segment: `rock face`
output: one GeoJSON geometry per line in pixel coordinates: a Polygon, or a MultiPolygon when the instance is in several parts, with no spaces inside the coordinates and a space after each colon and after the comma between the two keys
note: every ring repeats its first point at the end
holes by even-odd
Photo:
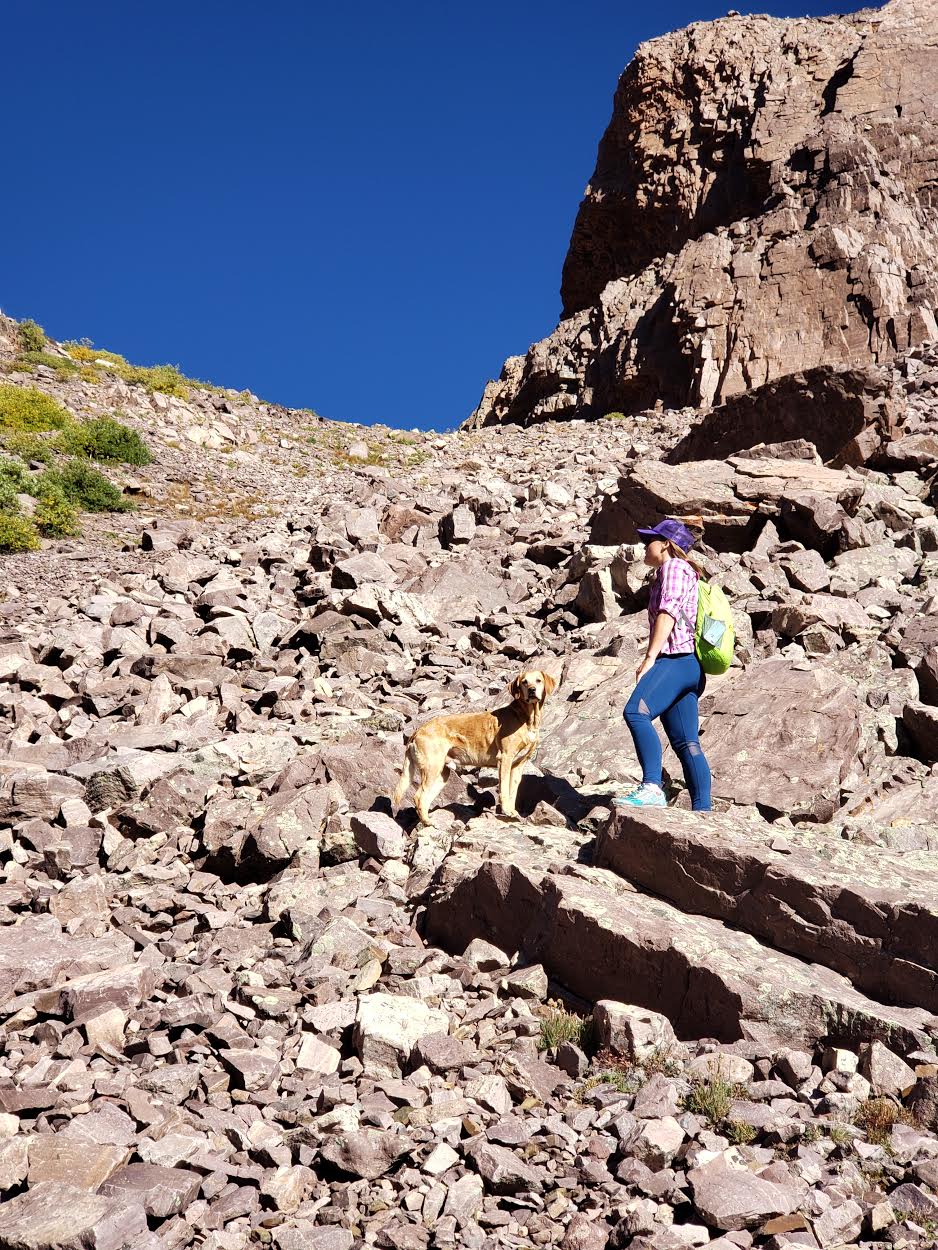
{"type": "Polygon", "coordinates": [[[643,43],[618,83],[611,122],[600,144],[597,164],[578,214],[563,272],[563,319],[553,334],[507,362],[498,381],[490,383],[469,423],[529,422],[555,417],[637,411],[654,405],[706,407],[784,376],[826,365],[880,362],[936,334],[937,285],[935,187],[938,164],[938,95],[935,91],[937,12],[932,0],[893,0],[881,8],[841,17],[793,20],[733,15],[643,43]]]}

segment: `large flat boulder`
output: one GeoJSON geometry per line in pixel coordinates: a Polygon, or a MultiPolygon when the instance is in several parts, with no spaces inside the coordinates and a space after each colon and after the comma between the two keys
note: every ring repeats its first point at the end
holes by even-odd
{"type": "Polygon", "coordinates": [[[427,924],[430,937],[450,949],[462,951],[473,938],[484,936],[508,952],[523,951],[525,959],[541,962],[556,981],[589,1001],[607,998],[657,1010],[667,1016],[681,1039],[708,1036],[725,1041],[768,1036],[780,1045],[811,1046],[822,1038],[836,1038],[846,1043],[879,1040],[900,1052],[931,1044],[938,1020],[925,1010],[885,1006],[862,995],[843,975],[778,951],[712,917],[687,914],[667,902],[639,894],[611,873],[593,868],[578,876],[545,870],[550,861],[534,840],[516,848],[511,860],[481,857],[471,851],[451,856],[444,866],[437,891],[427,907],[427,924]]]}
{"type": "Polygon", "coordinates": [[[725,815],[637,809],[615,811],[598,841],[596,863],[617,872],[639,887],[664,897],[684,910],[719,918],[801,958],[834,968],[866,993],[881,999],[938,1011],[938,867],[930,851],[897,852],[846,841],[825,830],[784,830],[729,813],[725,815]]]}

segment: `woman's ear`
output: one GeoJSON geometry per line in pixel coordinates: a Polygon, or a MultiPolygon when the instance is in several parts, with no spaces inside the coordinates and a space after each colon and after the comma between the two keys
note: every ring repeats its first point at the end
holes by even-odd
{"type": "Polygon", "coordinates": [[[557,686],[557,681],[551,674],[542,671],[542,677],[544,682],[545,696],[553,693],[557,686]]]}

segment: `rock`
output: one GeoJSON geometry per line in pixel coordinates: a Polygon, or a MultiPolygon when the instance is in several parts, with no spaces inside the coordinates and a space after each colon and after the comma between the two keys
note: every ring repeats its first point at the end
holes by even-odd
{"type": "Polygon", "coordinates": [[[907,1096],[916,1082],[916,1076],[913,1069],[885,1046],[878,1042],[860,1047],[859,1068],[861,1072],[870,1082],[873,1093],[879,1096],[907,1096]]]}
{"type": "Polygon", "coordinates": [[[337,1071],[341,1060],[341,1053],[336,1047],[332,1046],[311,1034],[307,1034],[303,1038],[296,1060],[297,1069],[318,1075],[327,1076],[337,1071]]]}
{"type": "Polygon", "coordinates": [[[413,1058],[419,1064],[424,1065],[434,1072],[445,1073],[469,1065],[479,1057],[471,1045],[446,1033],[428,1034],[419,1038],[413,1048],[413,1058]]]}
{"type": "MultiPolygon", "coordinates": [[[[893,1001],[924,1005],[938,1012],[938,978],[928,969],[938,961],[938,886],[929,855],[883,851],[873,860],[861,844],[836,840],[808,829],[789,830],[780,850],[773,825],[728,815],[618,809],[598,840],[596,863],[666,897],[681,908],[723,919],[780,949],[836,969],[869,994],[893,1001]],[[680,875],[669,871],[674,862],[683,865],[680,875]],[[935,949],[937,957],[923,956],[923,951],[935,949]]],[[[874,1053],[885,1062],[884,1047],[874,1053]]]]}
{"type": "Polygon", "coordinates": [[[524,1192],[539,1192],[542,1187],[541,1179],[537,1171],[525,1163],[510,1149],[482,1141],[466,1149],[467,1160],[476,1168],[490,1192],[505,1194],[524,1192]]]}
{"type": "Polygon", "coordinates": [[[692,1168],[687,1175],[694,1207],[709,1226],[726,1231],[755,1228],[770,1218],[797,1210],[801,1201],[801,1193],[794,1184],[784,1185],[755,1176],[746,1168],[732,1163],[725,1154],[720,1154],[701,1166],[692,1168]]]}
{"type": "Polygon", "coordinates": [[[99,1250],[132,1250],[141,1245],[148,1231],[146,1217],[142,1206],[95,1194],[61,1182],[47,1182],[33,1186],[25,1193],[6,1201],[0,1208],[0,1244],[16,1250],[84,1250],[91,1245],[99,1250]]]}
{"type": "Polygon", "coordinates": [[[811,1222],[811,1227],[820,1247],[837,1246],[854,1241],[861,1231],[863,1219],[863,1208],[855,1200],[848,1200],[837,1205],[830,1206],[811,1222]]]}
{"type": "Polygon", "coordinates": [[[351,1175],[373,1181],[387,1172],[413,1148],[409,1138],[401,1134],[371,1129],[363,1129],[358,1131],[327,1139],[321,1149],[322,1158],[342,1171],[351,1175]]]}
{"type": "Polygon", "coordinates": [[[392,818],[380,812],[366,812],[353,815],[351,819],[351,825],[359,850],[364,854],[379,859],[402,859],[406,856],[407,844],[403,830],[392,818]]]}
{"type": "Polygon", "coordinates": [[[837,366],[874,366],[915,343],[938,337],[931,308],[901,276],[914,269],[922,288],[933,291],[937,278],[927,252],[931,226],[919,190],[925,176],[905,154],[933,144],[934,116],[924,105],[932,68],[920,40],[935,29],[935,13],[919,0],[895,0],[888,10],[838,19],[786,19],[735,15],[642,43],[620,81],[612,114],[577,218],[563,270],[563,318],[552,335],[506,361],[499,380],[488,384],[468,426],[638,412],[654,404],[707,408],[779,380],[763,402],[736,406],[724,421],[712,418],[701,437],[725,455],[724,431],[771,428],[779,437],[828,437],[826,449],[860,462],[875,450],[893,415],[875,381],[837,385],[837,366]],[[891,224],[887,242],[859,210],[877,185],[877,211],[891,224]],[[756,90],[755,81],[785,79],[784,101],[756,90]],[[877,418],[868,441],[853,406],[877,418]],[[800,374],[804,379],[786,387],[785,378],[800,374]]]}
{"type": "Polygon", "coordinates": [[[184,1212],[198,1195],[202,1180],[198,1173],[181,1168],[159,1166],[146,1163],[131,1163],[113,1173],[98,1189],[98,1193],[142,1206],[148,1216],[163,1219],[184,1212]]]}
{"type": "Polygon", "coordinates": [[[453,949],[464,949],[480,916],[485,916],[486,932],[510,949],[522,948],[541,960],[555,979],[576,994],[621,1000],[623,993],[668,1015],[677,1036],[706,1035],[728,1041],[740,1037],[745,1029],[769,1028],[777,1043],[795,1046],[827,1035],[830,1011],[837,1013],[843,1034],[867,1041],[887,1038],[912,1048],[926,1042],[933,1017],[917,1009],[887,1007],[863,996],[841,975],[774,950],[716,920],[687,914],[636,892],[617,896],[602,886],[545,871],[543,849],[515,845],[511,863],[496,859],[454,861],[427,911],[428,933],[453,949]]]}
{"type": "Polygon", "coordinates": [[[462,956],[464,962],[482,972],[492,972],[508,966],[511,962],[509,956],[498,948],[480,938],[475,938],[468,945],[462,956]]]}
{"type": "Polygon", "coordinates": [[[670,1022],[665,1016],[650,1010],[608,1000],[600,1000],[593,1007],[593,1021],[597,1040],[600,1046],[640,1063],[658,1051],[666,1052],[677,1046],[677,1040],[670,1022]]]}
{"type": "Polygon", "coordinates": [[[30,1186],[48,1182],[62,1182],[83,1190],[105,1192],[101,1187],[119,1169],[127,1162],[129,1152],[126,1146],[102,1143],[94,1143],[61,1134],[42,1134],[29,1141],[29,1161],[28,1178],[30,1186]]]}
{"type": "Polygon", "coordinates": [[[641,1123],[637,1135],[631,1144],[637,1155],[653,1171],[658,1171],[670,1164],[685,1138],[685,1132],[672,1116],[667,1116],[657,1119],[647,1119],[641,1123]]]}
{"type": "Polygon", "coordinates": [[[447,1031],[448,1021],[444,1013],[429,1007],[417,999],[402,998],[383,993],[364,994],[359,998],[355,1025],[355,1038],[356,1050],[367,1072],[374,1077],[401,1075],[408,1062],[415,1043],[431,1034],[447,1031]]]}
{"type": "Polygon", "coordinates": [[[463,1227],[476,1218],[483,1203],[484,1191],[482,1178],[471,1173],[465,1173],[448,1188],[442,1214],[455,1218],[458,1226],[463,1227]]]}

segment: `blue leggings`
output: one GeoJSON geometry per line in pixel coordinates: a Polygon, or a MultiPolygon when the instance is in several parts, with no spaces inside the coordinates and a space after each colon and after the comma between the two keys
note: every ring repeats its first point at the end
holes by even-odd
{"type": "Polygon", "coordinates": [[[652,721],[659,716],[672,747],[680,760],[694,810],[711,811],[711,773],[699,743],[698,697],[704,690],[705,678],[696,655],[692,653],[678,656],[660,656],[636,686],[624,710],[624,718],[631,732],[643,773],[643,782],[662,785],[662,753],[660,741],[652,721]]]}

